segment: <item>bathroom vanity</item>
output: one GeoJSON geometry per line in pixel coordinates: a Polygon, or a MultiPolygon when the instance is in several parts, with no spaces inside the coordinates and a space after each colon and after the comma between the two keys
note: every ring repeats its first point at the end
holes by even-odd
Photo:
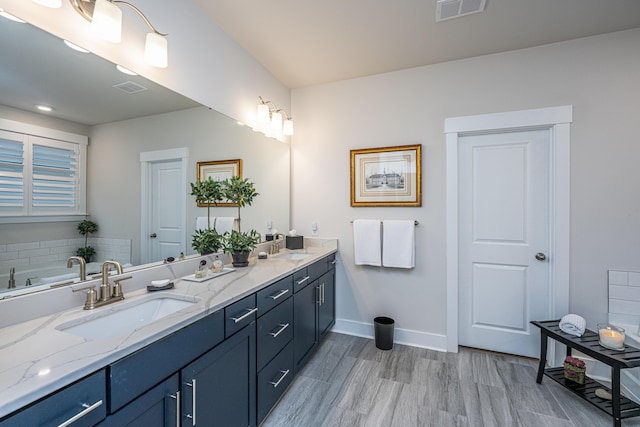
{"type": "MultiPolygon", "coordinates": [[[[185,307],[142,327],[106,338],[73,335],[69,325],[77,325],[79,319],[92,323],[95,319],[80,307],[0,329],[0,358],[12,365],[0,373],[0,426],[53,425],[93,426],[160,425],[254,426],[260,424],[335,322],[335,257],[338,244],[334,241],[300,251],[284,251],[266,260],[252,259],[250,265],[201,283],[174,278],[175,288],[161,294],[183,300],[185,307]]],[[[145,288],[127,292],[127,282],[123,282],[126,300],[98,310],[118,310],[118,305],[150,298],[145,288]]],[[[150,277],[147,272],[131,279],[138,287],[150,277]]]]}

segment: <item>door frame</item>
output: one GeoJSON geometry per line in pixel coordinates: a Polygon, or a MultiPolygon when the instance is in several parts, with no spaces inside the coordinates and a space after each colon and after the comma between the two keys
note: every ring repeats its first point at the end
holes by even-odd
{"type": "Polygon", "coordinates": [[[186,248],[186,232],[187,194],[186,190],[188,161],[189,157],[189,148],[184,147],[174,149],[160,150],[140,153],[141,171],[141,233],[140,237],[141,259],[142,264],[149,263],[149,259],[151,251],[150,243],[147,238],[150,232],[151,221],[149,216],[151,212],[152,200],[151,182],[152,166],[153,163],[165,161],[181,161],[181,182],[185,184],[181,186],[181,190],[180,198],[185,201],[182,206],[182,222],[181,227],[183,231],[181,238],[181,245],[186,248]]]}
{"type": "Polygon", "coordinates": [[[572,121],[572,106],[565,106],[449,118],[445,118],[447,181],[446,196],[447,273],[446,286],[447,293],[446,302],[447,316],[446,336],[448,352],[458,352],[458,325],[459,321],[458,292],[459,251],[458,236],[458,151],[459,137],[467,135],[516,131],[523,129],[550,129],[550,158],[549,249],[550,275],[549,310],[552,318],[558,318],[567,313],[569,308],[570,214],[570,125],[572,121]]]}

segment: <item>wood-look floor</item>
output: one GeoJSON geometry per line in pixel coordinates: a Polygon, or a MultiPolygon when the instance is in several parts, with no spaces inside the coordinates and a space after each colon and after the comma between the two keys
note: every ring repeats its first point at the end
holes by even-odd
{"type": "MultiPolygon", "coordinates": [[[[324,341],[316,354],[299,375],[262,425],[262,427],[333,427],[382,426],[414,427],[481,426],[572,427],[613,426],[612,418],[578,398],[545,376],[541,385],[536,383],[537,360],[523,358],[464,348],[457,354],[440,352],[395,344],[392,351],[377,350],[373,340],[332,333],[324,341]]],[[[640,426],[640,417],[623,420],[623,426],[640,426]]]]}

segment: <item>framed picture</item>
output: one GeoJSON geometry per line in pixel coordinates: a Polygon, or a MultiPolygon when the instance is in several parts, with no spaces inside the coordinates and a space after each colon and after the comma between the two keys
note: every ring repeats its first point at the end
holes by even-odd
{"type": "MultiPolygon", "coordinates": [[[[215,181],[222,181],[236,175],[237,177],[242,178],[242,159],[234,159],[232,160],[223,160],[215,161],[197,162],[197,180],[200,181],[211,178],[215,181]]],[[[230,203],[221,203],[217,206],[226,207],[232,207],[237,205],[230,203]]],[[[202,203],[198,203],[198,207],[206,207],[206,204],[202,203]]]]}
{"type": "Polygon", "coordinates": [[[422,205],[421,179],[421,144],[413,145],[354,150],[350,150],[351,160],[351,206],[356,207],[373,206],[418,207],[422,205]]]}

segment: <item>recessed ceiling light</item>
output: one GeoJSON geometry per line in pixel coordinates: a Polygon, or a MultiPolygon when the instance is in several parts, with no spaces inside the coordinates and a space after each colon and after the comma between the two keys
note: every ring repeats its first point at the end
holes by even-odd
{"type": "Polygon", "coordinates": [[[25,23],[27,22],[7,12],[3,9],[0,9],[0,16],[13,21],[21,23],[25,23]]]}
{"type": "Polygon", "coordinates": [[[44,105],[35,105],[36,108],[41,111],[46,112],[50,112],[54,111],[54,108],[50,106],[44,105]]]}
{"type": "Polygon", "coordinates": [[[89,53],[89,51],[77,45],[72,43],[67,40],[63,40],[66,45],[72,49],[83,53],[89,53]]]}
{"type": "Polygon", "coordinates": [[[116,68],[121,72],[125,74],[136,76],[138,74],[120,65],[116,65],[116,68]]]}

